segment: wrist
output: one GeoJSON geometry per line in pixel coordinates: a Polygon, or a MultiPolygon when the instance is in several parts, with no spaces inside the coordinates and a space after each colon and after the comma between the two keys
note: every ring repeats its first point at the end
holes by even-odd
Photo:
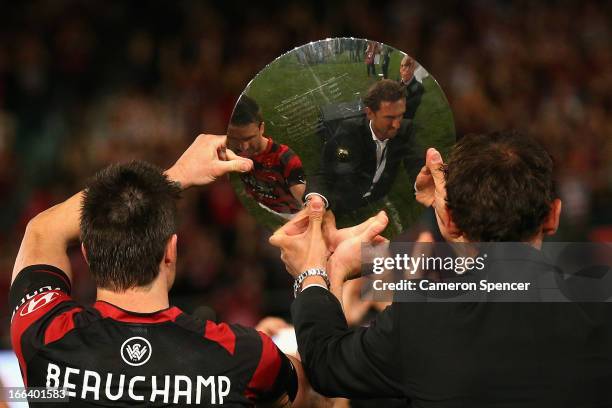
{"type": "Polygon", "coordinates": [[[182,170],[179,165],[175,164],[163,173],[173,182],[178,183],[181,189],[184,190],[190,187],[190,185],[187,181],[182,170]]]}
{"type": "Polygon", "coordinates": [[[336,261],[332,256],[329,260],[327,264],[327,269],[329,272],[330,278],[329,276],[331,286],[342,286],[348,279],[350,272],[342,263],[336,261]]]}
{"type": "Polygon", "coordinates": [[[306,280],[309,279],[311,283],[319,282],[315,280],[313,282],[313,278],[320,278],[325,286],[329,289],[330,285],[328,277],[325,269],[319,268],[312,268],[306,270],[298,275],[295,279],[294,284],[294,298],[301,292],[306,280]]]}
{"type": "Polygon", "coordinates": [[[304,280],[302,284],[302,288],[306,288],[307,286],[315,284],[315,285],[319,285],[326,286],[327,288],[327,284],[323,277],[319,276],[310,276],[305,279],[304,280]]]}
{"type": "Polygon", "coordinates": [[[40,213],[30,220],[26,226],[26,230],[31,236],[49,239],[49,234],[53,233],[53,240],[60,242],[66,245],[79,239],[80,235],[80,221],[83,193],[79,192],[65,201],[50,208],[40,213]]]}

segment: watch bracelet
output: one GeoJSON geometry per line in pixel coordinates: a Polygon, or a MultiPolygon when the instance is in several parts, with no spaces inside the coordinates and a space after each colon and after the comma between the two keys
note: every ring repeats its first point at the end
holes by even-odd
{"type": "Polygon", "coordinates": [[[325,269],[319,268],[310,268],[303,272],[295,278],[294,285],[294,299],[301,291],[302,286],[305,279],[312,276],[319,276],[323,278],[328,288],[330,287],[329,279],[325,269]]]}

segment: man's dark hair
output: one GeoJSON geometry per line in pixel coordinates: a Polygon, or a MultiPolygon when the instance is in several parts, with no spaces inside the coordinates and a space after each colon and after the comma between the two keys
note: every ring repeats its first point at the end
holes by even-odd
{"type": "Polygon", "coordinates": [[[150,285],[157,276],[167,242],[177,229],[177,218],[176,201],[179,197],[180,188],[168,179],[158,167],[142,161],[134,161],[126,164],[112,165],[95,174],[84,192],[80,227],[82,241],[85,247],[91,272],[98,287],[115,291],[123,291],[133,287],[150,285]]]}
{"type": "Polygon", "coordinates": [[[230,124],[236,126],[245,126],[254,123],[258,125],[263,122],[263,117],[259,106],[255,100],[243,94],[236,105],[230,120],[230,124]]]}
{"type": "Polygon", "coordinates": [[[406,99],[406,92],[405,87],[400,84],[399,82],[388,79],[384,79],[377,82],[369,88],[366,95],[363,100],[364,105],[375,112],[379,110],[381,102],[385,101],[388,102],[395,102],[401,99],[406,99]]]}
{"type": "Polygon", "coordinates": [[[458,141],[449,157],[445,170],[446,175],[447,204],[457,227],[473,242],[525,241],[533,237],[538,231],[550,211],[552,202],[556,198],[553,177],[553,160],[546,150],[533,139],[514,131],[506,131],[487,134],[466,136],[458,141]]]}

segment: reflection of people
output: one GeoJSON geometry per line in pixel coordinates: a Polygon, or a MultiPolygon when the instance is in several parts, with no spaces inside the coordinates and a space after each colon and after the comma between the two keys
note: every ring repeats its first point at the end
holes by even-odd
{"type": "Polygon", "coordinates": [[[245,186],[245,191],[260,204],[279,214],[291,214],[301,210],[305,187],[304,174],[300,158],[287,145],[275,143],[270,137],[264,136],[264,124],[260,108],[254,99],[242,94],[232,115],[228,129],[228,145],[239,155],[253,160],[254,167],[251,172],[239,175],[245,186]]]}
{"type": "Polygon", "coordinates": [[[352,62],[360,61],[360,57],[359,56],[360,50],[359,43],[353,39],[345,38],[343,40],[347,49],[348,49],[349,53],[349,61],[352,62]]]}
{"type": "Polygon", "coordinates": [[[309,179],[308,193],[318,193],[326,198],[331,207],[339,211],[356,209],[381,198],[388,193],[396,177],[401,161],[412,180],[422,165],[422,155],[415,141],[413,125],[407,120],[402,120],[406,108],[405,91],[398,82],[390,80],[381,80],[370,87],[363,101],[366,113],[365,117],[346,120],[340,123],[335,133],[324,145],[321,166],[318,174],[309,179]]]}
{"type": "Polygon", "coordinates": [[[417,67],[416,61],[408,55],[405,55],[400,64],[400,83],[406,88],[406,103],[407,105],[404,117],[408,119],[413,119],[418,108],[424,91],[424,87],[414,74],[417,67]]]}
{"type": "Polygon", "coordinates": [[[65,389],[71,401],[102,406],[216,404],[251,406],[257,402],[276,402],[283,406],[296,395],[296,369],[301,369],[298,361],[291,361],[276,348],[269,337],[245,327],[196,319],[169,305],[168,293],[174,281],[177,256],[177,226],[176,203],[181,188],[206,184],[230,171],[250,171],[252,162],[226,150],[227,161],[221,161],[217,154],[225,145],[225,137],[201,135],[165,175],[156,167],[142,161],[110,166],[98,174],[84,191],[41,213],[29,222],[15,263],[9,298],[13,313],[11,324],[12,344],[18,358],[26,386],[65,389]],[[71,269],[67,251],[68,244],[81,237],[82,250],[97,286],[97,302],[92,306],[81,305],[71,298],[71,269]]]}
{"type": "Polygon", "coordinates": [[[384,79],[388,79],[388,70],[390,62],[390,57],[393,50],[391,47],[385,46],[383,47],[382,60],[382,65],[381,65],[383,77],[384,79]]]}
{"type": "Polygon", "coordinates": [[[365,62],[367,69],[367,76],[376,76],[376,70],[375,65],[377,57],[379,58],[380,48],[380,44],[375,41],[368,41],[365,53],[365,62]]]}
{"type": "MultiPolygon", "coordinates": [[[[330,284],[335,294],[341,293],[343,280],[360,275],[360,242],[382,242],[378,235],[388,221],[382,213],[362,225],[348,230],[337,230],[330,224],[319,197],[313,197],[304,213],[309,222],[303,222],[301,214],[278,231],[270,238],[273,244],[280,246],[288,271],[299,278],[292,310],[300,353],[309,379],[314,388],[326,395],[375,397],[382,396],[407,397],[418,407],[482,407],[501,406],[524,407],[589,407],[612,406],[612,367],[610,353],[612,346],[612,308],[610,303],[393,303],[367,328],[348,328],[339,302],[327,289],[330,284]],[[330,248],[335,251],[328,259],[330,248]]],[[[539,251],[545,235],[552,235],[558,227],[561,204],[554,194],[552,158],[535,142],[510,132],[465,137],[457,143],[446,166],[437,150],[428,149],[426,163],[417,180],[418,201],[435,209],[440,230],[447,241],[520,241],[521,254],[487,261],[490,268],[509,267],[518,272],[531,271],[540,282],[555,281],[556,270],[539,251]]]]}

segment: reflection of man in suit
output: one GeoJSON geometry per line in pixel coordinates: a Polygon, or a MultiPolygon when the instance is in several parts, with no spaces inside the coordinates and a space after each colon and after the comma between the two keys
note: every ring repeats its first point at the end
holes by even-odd
{"type": "Polygon", "coordinates": [[[402,60],[400,66],[400,83],[405,87],[406,93],[406,105],[407,105],[404,118],[410,119],[414,119],[414,116],[419,105],[424,91],[423,85],[416,78],[414,74],[415,70],[417,67],[416,61],[407,54],[402,60]]]}
{"type": "MultiPolygon", "coordinates": [[[[422,155],[416,145],[414,135],[414,129],[410,121],[403,119],[406,108],[406,100],[405,89],[398,82],[391,80],[381,80],[373,85],[368,91],[363,101],[366,116],[342,121],[335,133],[324,145],[321,165],[319,173],[309,179],[308,193],[317,193],[325,197],[329,205],[336,210],[350,211],[364,206],[381,198],[389,192],[402,162],[407,173],[413,181],[422,165],[422,155]]],[[[412,188],[410,183],[405,188],[412,188]]]]}

